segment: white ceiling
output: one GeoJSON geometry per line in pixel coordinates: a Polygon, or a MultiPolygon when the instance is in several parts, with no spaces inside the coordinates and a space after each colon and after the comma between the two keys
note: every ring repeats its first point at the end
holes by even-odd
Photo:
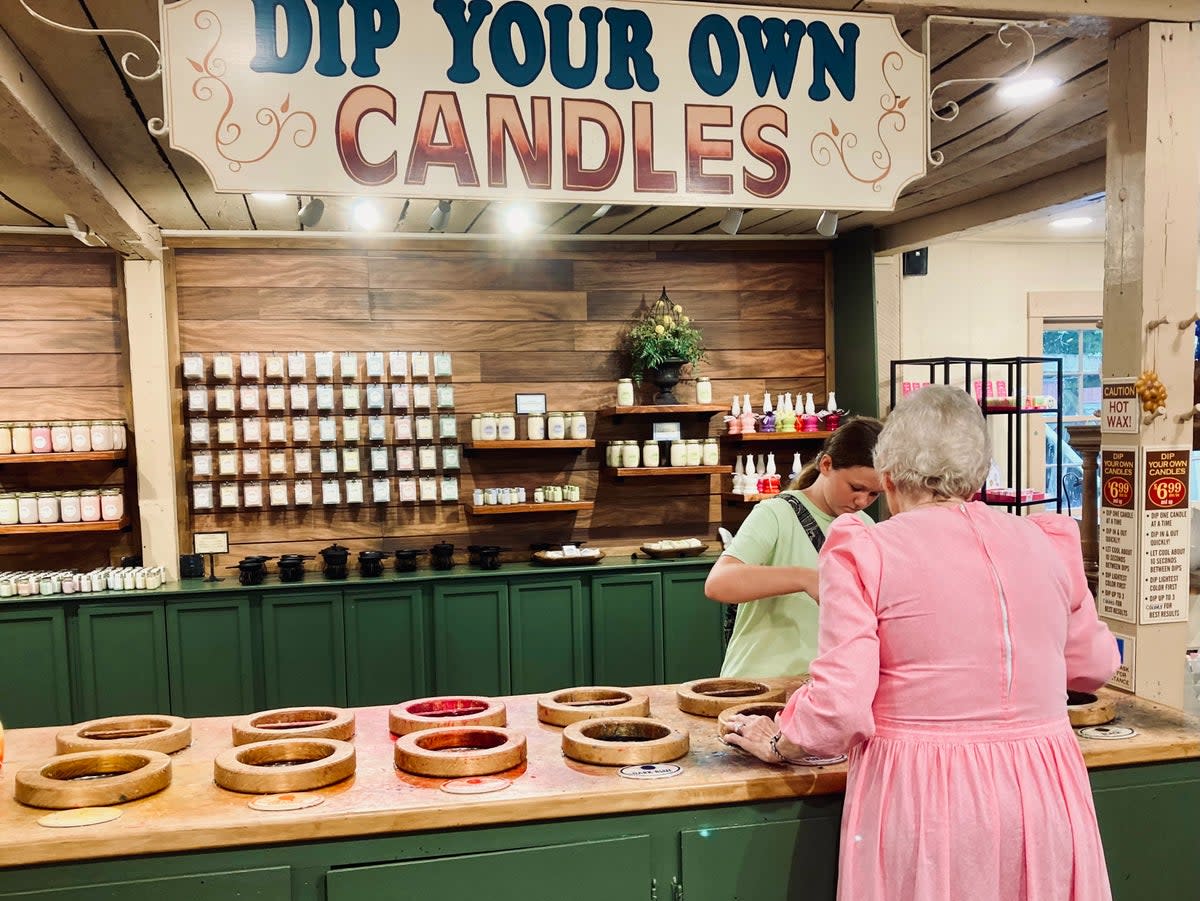
{"type": "Polygon", "coordinates": [[[1029,242],[1094,241],[1103,241],[1105,226],[1105,201],[1102,195],[1096,198],[1043,210],[1017,221],[984,227],[972,232],[970,238],[975,240],[1029,242]],[[1086,224],[1061,227],[1054,223],[1069,218],[1089,218],[1086,224]]]}

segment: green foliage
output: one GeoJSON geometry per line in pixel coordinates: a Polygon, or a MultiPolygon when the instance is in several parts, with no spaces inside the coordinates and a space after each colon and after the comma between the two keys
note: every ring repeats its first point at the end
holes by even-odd
{"type": "Polygon", "coordinates": [[[661,296],[648,311],[635,318],[623,339],[622,348],[631,358],[631,375],[639,385],[647,372],[670,360],[681,360],[693,365],[706,359],[702,333],[694,326],[681,305],[672,303],[664,287],[661,296]]]}

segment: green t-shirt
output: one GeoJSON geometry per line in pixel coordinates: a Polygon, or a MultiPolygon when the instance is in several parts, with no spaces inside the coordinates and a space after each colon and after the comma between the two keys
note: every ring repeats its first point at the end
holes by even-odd
{"type": "MultiPolygon", "coordinates": [[[[806,673],[817,652],[818,603],[804,591],[739,604],[733,633],[726,652],[721,672],[722,677],[779,677],[806,673]]],[[[781,498],[757,503],[724,553],[750,565],[817,567],[818,555],[790,504],[781,498]]],[[[819,510],[801,491],[786,492],[797,497],[810,512],[822,532],[826,533],[835,518],[819,510]]],[[[866,522],[873,521],[864,513],[859,513],[866,522]]]]}

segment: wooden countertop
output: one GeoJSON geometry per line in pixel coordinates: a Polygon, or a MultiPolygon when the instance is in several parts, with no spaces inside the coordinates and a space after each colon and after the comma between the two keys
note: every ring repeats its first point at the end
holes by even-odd
{"type": "MultiPolygon", "coordinates": [[[[718,741],[715,721],[682,713],[676,708],[674,686],[649,687],[653,716],[690,732],[691,750],[678,777],[644,781],[620,777],[615,769],[576,763],[560,755],[560,729],[537,722],[535,695],[506,698],[509,726],[528,736],[528,765],[500,775],[512,786],[490,794],[456,795],[440,790],[445,780],[415,777],[394,770],[386,706],[357,710],[357,776],[320,791],[325,803],[297,812],[259,812],[246,806],[252,797],[223,790],[212,782],[214,756],[231,746],[230,717],[193,720],[193,745],[173,756],[173,783],[165,792],[120,806],[124,814],[116,821],[88,827],[53,829],[36,824],[47,811],[23,807],[12,798],[16,771],[54,755],[55,727],[8,731],[6,757],[0,772],[0,867],[414,831],[758,801],[843,792],[846,765],[815,768],[765,766],[718,741]]],[[[1132,726],[1140,734],[1120,742],[1079,739],[1089,768],[1200,758],[1200,719],[1122,693],[1105,692],[1117,699],[1118,725],[1132,726]]],[[[763,680],[792,687],[796,680],[763,680]]]]}

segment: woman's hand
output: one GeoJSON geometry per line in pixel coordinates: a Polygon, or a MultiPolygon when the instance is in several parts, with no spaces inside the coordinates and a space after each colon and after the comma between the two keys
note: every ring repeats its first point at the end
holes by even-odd
{"type": "MultiPolygon", "coordinates": [[[[772,748],[771,741],[780,730],[772,717],[747,715],[735,715],[730,721],[734,731],[727,733],[724,737],[725,743],[736,747],[769,764],[780,765],[786,762],[772,748]]],[[[793,745],[782,736],[777,742],[779,752],[786,758],[795,759],[803,756],[803,750],[793,745]]]]}

